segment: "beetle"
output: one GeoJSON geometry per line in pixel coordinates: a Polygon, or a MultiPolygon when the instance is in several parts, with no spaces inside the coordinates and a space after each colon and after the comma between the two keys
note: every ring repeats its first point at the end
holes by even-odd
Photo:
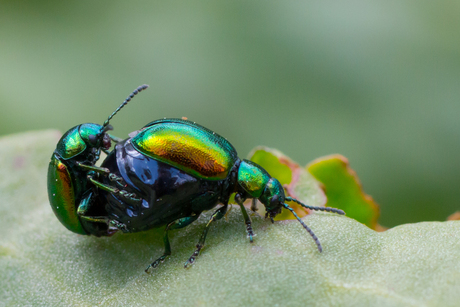
{"type": "MultiPolygon", "coordinates": [[[[51,158],[48,169],[47,180],[47,185],[49,201],[55,215],[66,228],[76,233],[85,235],[92,234],[97,236],[110,235],[116,231],[113,227],[109,229],[99,223],[94,223],[91,216],[101,211],[103,207],[91,206],[96,212],[89,212],[89,205],[94,203],[94,196],[101,184],[97,181],[100,173],[110,176],[110,171],[95,166],[102,151],[108,152],[112,141],[121,141],[117,138],[112,136],[106,132],[113,129],[109,122],[112,117],[138,93],[149,86],[142,85],[129,95],[116,111],[101,125],[90,123],[78,125],[68,130],[59,140],[51,158]]],[[[134,197],[125,191],[112,189],[112,193],[118,193],[127,197],[134,197]]],[[[117,180],[111,175],[112,180],[117,180]]]]}
{"type": "Polygon", "coordinates": [[[219,204],[223,204],[211,216],[191,257],[185,262],[184,267],[193,264],[203,247],[211,224],[226,215],[231,194],[240,207],[245,222],[247,235],[252,244],[254,235],[250,218],[243,203],[248,199],[253,199],[253,211],[257,200],[265,206],[266,212],[265,217],[274,222],[274,218],[284,208],[290,211],[313,238],[320,253],[323,249],[318,238],[286,202],[293,201],[308,209],[345,214],[341,209],[309,206],[285,194],[280,182],[259,165],[251,161],[239,158],[235,149],[226,139],[211,130],[185,119],[162,119],[151,122],[139,130],[131,133],[129,138],[122,140],[108,134],[112,127],[108,121],[137,94],[149,86],[144,85],[137,88],[109,117],[103,125],[91,124],[82,124],[71,129],[62,136],[51,158],[48,174],[48,191],[51,207],[61,223],[71,231],[84,235],[109,236],[118,231],[126,233],[144,231],[165,225],[164,238],[165,249],[163,255],[151,263],[145,271],[149,272],[172,254],[168,234],[170,230],[186,227],[196,220],[202,212],[215,208],[219,204]],[[108,154],[100,166],[95,166],[102,150],[108,154]],[[116,143],[113,150],[109,152],[112,142],[116,143]]]}

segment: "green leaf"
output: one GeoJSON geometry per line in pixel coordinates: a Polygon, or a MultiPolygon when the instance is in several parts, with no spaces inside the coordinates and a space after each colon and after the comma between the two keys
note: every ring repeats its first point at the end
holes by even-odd
{"type": "Polygon", "coordinates": [[[279,221],[274,224],[257,216],[252,217],[256,234],[254,243],[250,244],[246,236],[243,219],[238,209],[232,210],[227,222],[224,218],[211,227],[205,248],[192,268],[184,269],[183,264],[193,252],[209,214],[188,227],[171,233],[172,256],[150,275],[144,273],[145,266],[163,252],[162,229],[133,234],[120,234],[106,239],[77,235],[66,230],[54,216],[48,203],[46,189],[46,167],[59,136],[54,130],[21,134],[0,138],[0,306],[7,306],[216,306],[453,306],[457,306],[460,299],[460,221],[419,223],[399,226],[382,233],[376,232],[348,217],[324,213],[307,215],[303,220],[314,230],[323,245],[324,253],[319,253],[313,241],[297,221],[279,221]]]}
{"type": "Polygon", "coordinates": [[[351,217],[373,229],[379,228],[377,221],[380,213],[379,208],[371,196],[364,193],[362,186],[355,172],[350,168],[348,160],[344,157],[340,155],[333,155],[319,158],[307,165],[307,170],[312,174],[323,184],[327,197],[327,202],[326,206],[338,208],[344,210],[349,218],[351,217]]]}

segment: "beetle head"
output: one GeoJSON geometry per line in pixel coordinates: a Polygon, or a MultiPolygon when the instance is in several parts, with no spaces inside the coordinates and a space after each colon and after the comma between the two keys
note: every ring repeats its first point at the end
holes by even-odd
{"type": "Polygon", "coordinates": [[[112,125],[103,126],[92,124],[82,124],[80,127],[80,133],[82,137],[86,144],[87,144],[91,147],[98,148],[109,149],[111,146],[111,141],[110,137],[106,132],[113,129],[112,125]],[[95,126],[99,128],[96,132],[91,126],[95,126]]]}
{"type": "Polygon", "coordinates": [[[79,160],[86,160],[93,164],[99,159],[100,150],[108,150],[111,146],[111,138],[106,132],[114,128],[109,123],[112,118],[116,114],[137,94],[148,87],[148,85],[141,85],[127,97],[123,102],[108,118],[102,125],[88,123],[79,125],[72,128],[66,132],[58,143],[56,151],[65,161],[80,155],[79,160]]]}
{"type": "Polygon", "coordinates": [[[265,187],[262,194],[259,198],[259,200],[266,208],[266,216],[273,220],[274,217],[280,213],[283,207],[285,200],[285,195],[284,190],[280,182],[275,178],[270,178],[265,187]]]}
{"type": "Polygon", "coordinates": [[[106,132],[112,127],[103,128],[103,126],[96,124],[87,123],[76,126],[68,130],[61,138],[57,145],[55,153],[56,151],[63,160],[68,160],[78,156],[78,160],[82,161],[87,160],[91,162],[95,162],[95,160],[99,154],[101,148],[110,148],[110,138],[106,132]]]}

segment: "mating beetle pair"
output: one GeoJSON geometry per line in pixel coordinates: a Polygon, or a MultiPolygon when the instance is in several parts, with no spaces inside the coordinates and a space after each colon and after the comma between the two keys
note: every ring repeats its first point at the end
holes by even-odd
{"type": "Polygon", "coordinates": [[[112,128],[108,121],[137,94],[149,86],[144,85],[137,88],[109,117],[102,125],[92,124],[82,124],[72,128],[62,136],[51,158],[48,171],[48,193],[51,206],[56,216],[65,227],[77,234],[101,236],[109,236],[118,231],[127,232],[136,232],[166,225],[164,236],[165,249],[164,254],[147,267],[146,272],[156,267],[171,254],[168,231],[185,227],[197,219],[203,211],[209,210],[220,204],[224,205],[213,213],[204,230],[193,254],[185,263],[185,267],[193,263],[203,247],[211,223],[222,218],[226,214],[230,196],[235,192],[235,199],[242,211],[249,240],[253,242],[253,232],[250,219],[243,204],[246,199],[258,200],[266,207],[266,216],[272,220],[284,208],[290,210],[315,241],[320,252],[322,248],[317,237],[285,201],[293,201],[306,208],[344,214],[340,209],[308,206],[295,199],[286,196],[280,182],[271,176],[260,166],[248,160],[240,160],[233,146],[224,138],[208,129],[190,121],[179,119],[165,119],[154,121],[132,134],[130,138],[123,140],[107,134],[112,128]],[[95,165],[102,150],[108,155],[100,167],[95,165]],[[113,141],[114,149],[109,152],[113,141]]]}

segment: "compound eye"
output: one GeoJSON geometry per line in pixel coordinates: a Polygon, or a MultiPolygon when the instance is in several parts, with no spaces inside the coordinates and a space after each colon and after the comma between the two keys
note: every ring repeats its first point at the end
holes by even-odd
{"type": "Polygon", "coordinates": [[[97,144],[98,139],[96,135],[91,134],[91,135],[88,136],[89,141],[92,146],[96,146],[97,144]]]}

